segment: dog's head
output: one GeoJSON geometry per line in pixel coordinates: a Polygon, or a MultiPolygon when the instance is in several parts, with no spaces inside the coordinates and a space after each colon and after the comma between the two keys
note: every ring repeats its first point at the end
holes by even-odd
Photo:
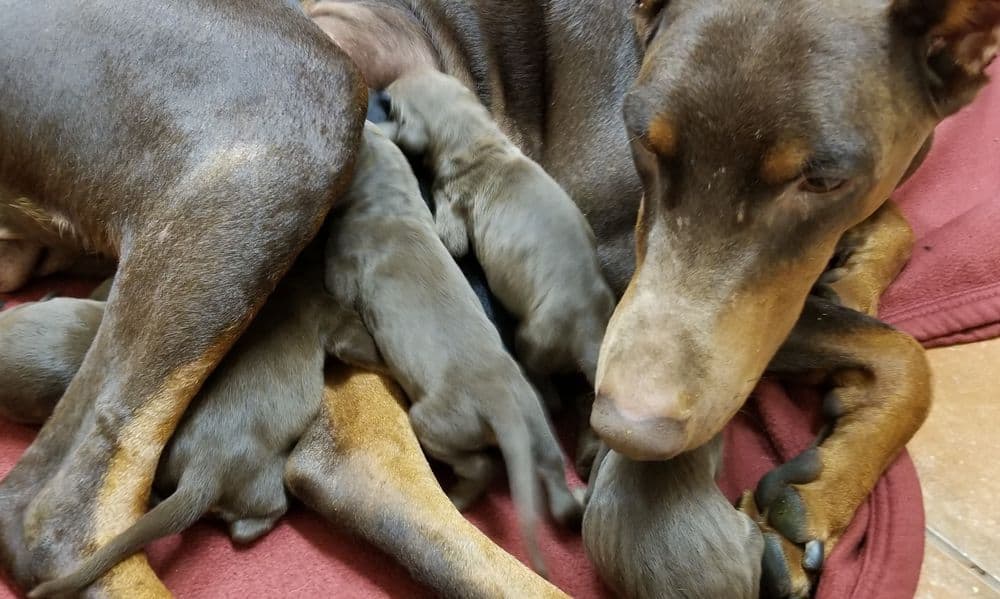
{"type": "Polygon", "coordinates": [[[593,425],[612,447],[636,459],[665,459],[709,440],[739,408],[797,319],[809,290],[828,263],[843,232],[871,215],[891,193],[938,121],[968,103],[986,80],[984,69],[996,55],[1000,33],[1000,0],[717,0],[639,0],[634,9],[637,36],[644,55],[638,77],[624,101],[624,115],[644,193],[636,229],[637,263],[633,278],[612,319],[601,351],[593,425]]]}

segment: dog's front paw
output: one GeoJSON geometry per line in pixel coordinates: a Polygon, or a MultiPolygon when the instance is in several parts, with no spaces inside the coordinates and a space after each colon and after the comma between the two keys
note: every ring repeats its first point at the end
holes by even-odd
{"type": "Polygon", "coordinates": [[[789,540],[772,528],[758,510],[753,493],[746,490],[737,507],[749,516],[761,530],[765,542],[761,568],[760,597],[764,599],[804,599],[809,597],[822,563],[821,558],[817,564],[815,559],[816,547],[822,555],[822,544],[812,544],[806,550],[789,540]]]}
{"type": "Polygon", "coordinates": [[[817,285],[817,289],[821,289],[825,292],[820,294],[846,307],[871,316],[877,316],[878,308],[883,286],[872,280],[865,271],[848,267],[838,267],[825,272],[821,277],[817,285]]]}

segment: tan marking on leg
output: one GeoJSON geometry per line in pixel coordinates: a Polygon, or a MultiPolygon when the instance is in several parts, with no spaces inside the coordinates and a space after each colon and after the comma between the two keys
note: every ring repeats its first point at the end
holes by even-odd
{"type": "Polygon", "coordinates": [[[837,294],[843,305],[873,316],[877,314],[881,296],[903,268],[911,254],[914,237],[910,226],[896,205],[891,201],[886,203],[869,218],[847,232],[838,244],[846,253],[847,257],[843,265],[830,273],[835,278],[829,285],[837,294]]]}
{"type": "MultiPolygon", "coordinates": [[[[91,552],[109,541],[131,525],[146,511],[148,496],[161,452],[175,429],[191,398],[231,344],[231,338],[236,335],[229,333],[199,360],[179,369],[166,381],[162,390],[148,399],[144,405],[146,409],[138,414],[121,430],[118,448],[112,456],[98,493],[93,515],[94,527],[89,548],[91,552]]],[[[170,597],[169,593],[150,568],[145,555],[140,553],[132,556],[114,567],[97,582],[113,597],[170,597]]]]}
{"type": "Polygon", "coordinates": [[[873,366],[873,373],[850,371],[834,375],[832,382],[842,391],[839,395],[841,412],[832,433],[819,447],[822,468],[820,477],[815,482],[795,486],[809,511],[809,530],[813,537],[824,540],[828,555],[852,519],[856,510],[872,491],[883,473],[926,419],[931,404],[930,373],[923,350],[915,340],[897,331],[886,329],[877,333],[848,337],[857,349],[857,353],[873,366]]]}
{"type": "MultiPolygon", "coordinates": [[[[431,558],[441,595],[456,596],[567,597],[563,593],[498,546],[464,518],[451,503],[435,478],[414,434],[404,407],[408,403],[393,381],[379,375],[339,368],[328,371],[323,407],[326,431],[312,438],[310,447],[297,447],[291,461],[305,463],[311,472],[320,472],[331,488],[302,490],[310,482],[298,480],[298,494],[329,519],[348,527],[379,545],[379,527],[389,513],[395,523],[393,534],[387,536],[394,545],[380,547],[402,561],[419,564],[424,552],[415,552],[414,546],[433,546],[438,556],[431,558]]],[[[289,486],[295,490],[297,477],[292,474],[289,486]]]]}

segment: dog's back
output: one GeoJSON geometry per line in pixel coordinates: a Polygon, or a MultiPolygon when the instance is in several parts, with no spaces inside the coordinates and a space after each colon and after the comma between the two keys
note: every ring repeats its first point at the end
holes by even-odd
{"type": "Polygon", "coordinates": [[[584,517],[583,533],[586,549],[603,580],[621,596],[639,599],[757,599],[764,542],[757,526],[744,514],[736,510],[721,493],[714,480],[722,442],[718,440],[668,461],[658,462],[631,461],[610,450],[597,465],[584,517]]]}

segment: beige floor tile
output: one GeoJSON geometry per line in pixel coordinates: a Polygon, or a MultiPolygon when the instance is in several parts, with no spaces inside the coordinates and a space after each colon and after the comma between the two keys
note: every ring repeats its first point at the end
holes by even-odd
{"type": "Polygon", "coordinates": [[[933,350],[928,355],[934,373],[935,403],[928,421],[908,446],[920,475],[929,526],[974,563],[995,577],[1000,578],[1000,471],[998,465],[1000,446],[998,429],[1000,414],[1000,339],[983,343],[933,350]]]}
{"type": "Polygon", "coordinates": [[[928,539],[921,577],[915,599],[964,599],[968,598],[987,599],[1000,599],[1000,593],[992,589],[964,565],[939,548],[932,540],[928,539]]]}

